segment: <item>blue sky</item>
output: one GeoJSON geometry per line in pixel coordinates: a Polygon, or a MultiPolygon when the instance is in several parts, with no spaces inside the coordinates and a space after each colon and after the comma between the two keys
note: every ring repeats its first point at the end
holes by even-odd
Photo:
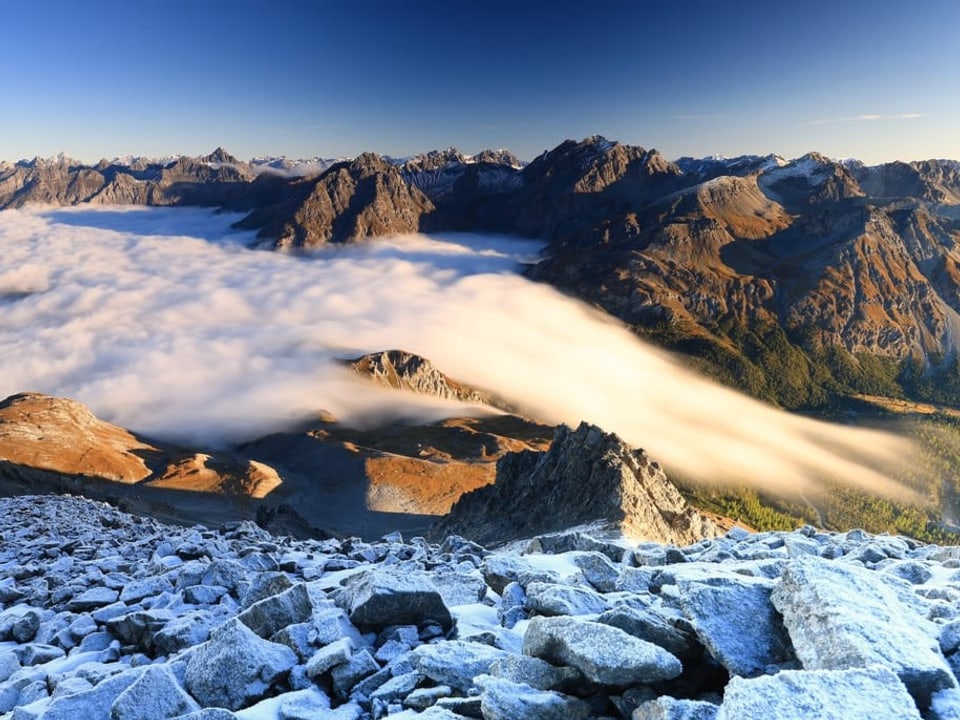
{"type": "Polygon", "coordinates": [[[236,155],[349,156],[367,149],[398,156],[454,145],[466,152],[506,146],[527,160],[565,140],[595,134],[661,151],[668,157],[774,152],[792,158],[810,150],[872,162],[948,157],[960,160],[960,98],[955,77],[960,70],[960,2],[917,0],[907,3],[853,0],[808,0],[794,3],[698,0],[638,0],[615,2],[434,1],[244,0],[0,0],[4,18],[0,55],[0,158],[11,160],[62,151],[85,162],[122,155],[200,154],[222,145],[236,155]]]}

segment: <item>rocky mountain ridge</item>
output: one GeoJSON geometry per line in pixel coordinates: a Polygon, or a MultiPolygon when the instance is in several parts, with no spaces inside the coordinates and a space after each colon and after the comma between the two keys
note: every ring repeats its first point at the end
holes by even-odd
{"type": "Polygon", "coordinates": [[[464,494],[431,532],[437,536],[462,535],[484,544],[500,543],[575,526],[599,522],[625,537],[651,539],[683,545],[720,534],[720,528],[688,505],[657,463],[649,459],[645,451],[629,448],[619,438],[583,422],[576,430],[560,426],[547,452],[522,452],[505,455],[497,462],[496,482],[464,494]]]}
{"type": "Polygon", "coordinates": [[[249,523],[231,523],[215,529],[175,527],[128,515],[102,504],[67,496],[0,498],[0,719],[9,720],[76,718],[91,720],[296,720],[313,716],[339,720],[463,720],[605,720],[810,718],[946,720],[960,713],[956,549],[863,533],[827,534],[808,527],[791,533],[753,534],[739,529],[692,545],[616,544],[582,531],[549,535],[497,552],[453,536],[435,544],[394,534],[375,540],[298,540],[272,535],[249,523]]]}

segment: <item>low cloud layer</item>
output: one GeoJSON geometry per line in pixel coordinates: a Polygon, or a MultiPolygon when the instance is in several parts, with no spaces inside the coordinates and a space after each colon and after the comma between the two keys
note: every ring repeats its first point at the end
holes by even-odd
{"type": "Polygon", "coordinates": [[[495,391],[545,420],[572,424],[588,420],[647,450],[667,466],[704,480],[747,479],[780,489],[802,488],[822,474],[838,476],[874,489],[892,491],[896,487],[873,467],[890,465],[908,453],[906,444],[889,436],[819,423],[780,412],[699,378],[588,307],[512,272],[518,259],[534,254],[537,246],[501,238],[471,236],[405,237],[297,256],[246,249],[252,235],[229,231],[233,216],[193,209],[83,208],[0,212],[0,319],[0,397],[28,389],[72,397],[87,403],[102,417],[155,437],[208,442],[244,440],[286,427],[325,408],[347,422],[366,423],[397,415],[436,417],[463,412],[449,404],[412,398],[367,386],[342,369],[333,359],[395,347],[422,354],[451,376],[495,391]]]}

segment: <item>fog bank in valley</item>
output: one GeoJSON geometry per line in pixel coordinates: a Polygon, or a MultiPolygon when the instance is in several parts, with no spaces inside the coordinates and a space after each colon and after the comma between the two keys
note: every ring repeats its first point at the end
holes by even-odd
{"type": "Polygon", "coordinates": [[[369,387],[340,367],[334,359],[395,347],[421,354],[455,378],[496,391],[541,420],[574,424],[586,419],[646,450],[668,467],[704,480],[738,478],[782,488],[800,487],[825,473],[877,489],[896,489],[876,470],[906,458],[907,443],[880,433],[823,424],[781,412],[698,377],[587,306],[515,273],[517,260],[535,255],[537,244],[484,236],[400,237],[294,256],[246,248],[253,236],[229,230],[236,216],[201,209],[85,208],[0,211],[0,397],[29,389],[72,397],[89,404],[99,416],[156,437],[209,443],[250,439],[328,410],[345,422],[362,423],[411,414],[430,419],[462,413],[464,408],[369,387]]]}

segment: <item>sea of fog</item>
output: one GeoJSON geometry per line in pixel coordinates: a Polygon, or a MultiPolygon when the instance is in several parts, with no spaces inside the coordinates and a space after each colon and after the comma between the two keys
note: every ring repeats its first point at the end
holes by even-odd
{"type": "Polygon", "coordinates": [[[667,466],[703,480],[738,478],[798,489],[825,473],[878,489],[894,487],[874,470],[906,456],[906,443],[874,432],[824,424],[782,412],[700,378],[587,306],[517,274],[518,262],[535,257],[537,244],[500,237],[465,235],[407,236],[295,255],[247,249],[254,236],[230,229],[239,216],[198,209],[83,207],[0,211],[0,397],[29,390],[75,398],[89,405],[99,416],[156,438],[211,443],[249,439],[284,428],[326,409],[345,422],[368,425],[382,419],[411,416],[433,419],[465,412],[461,407],[370,387],[339,366],[335,359],[395,348],[422,354],[454,378],[493,390],[541,420],[574,424],[585,419],[621,436],[667,466]]]}

